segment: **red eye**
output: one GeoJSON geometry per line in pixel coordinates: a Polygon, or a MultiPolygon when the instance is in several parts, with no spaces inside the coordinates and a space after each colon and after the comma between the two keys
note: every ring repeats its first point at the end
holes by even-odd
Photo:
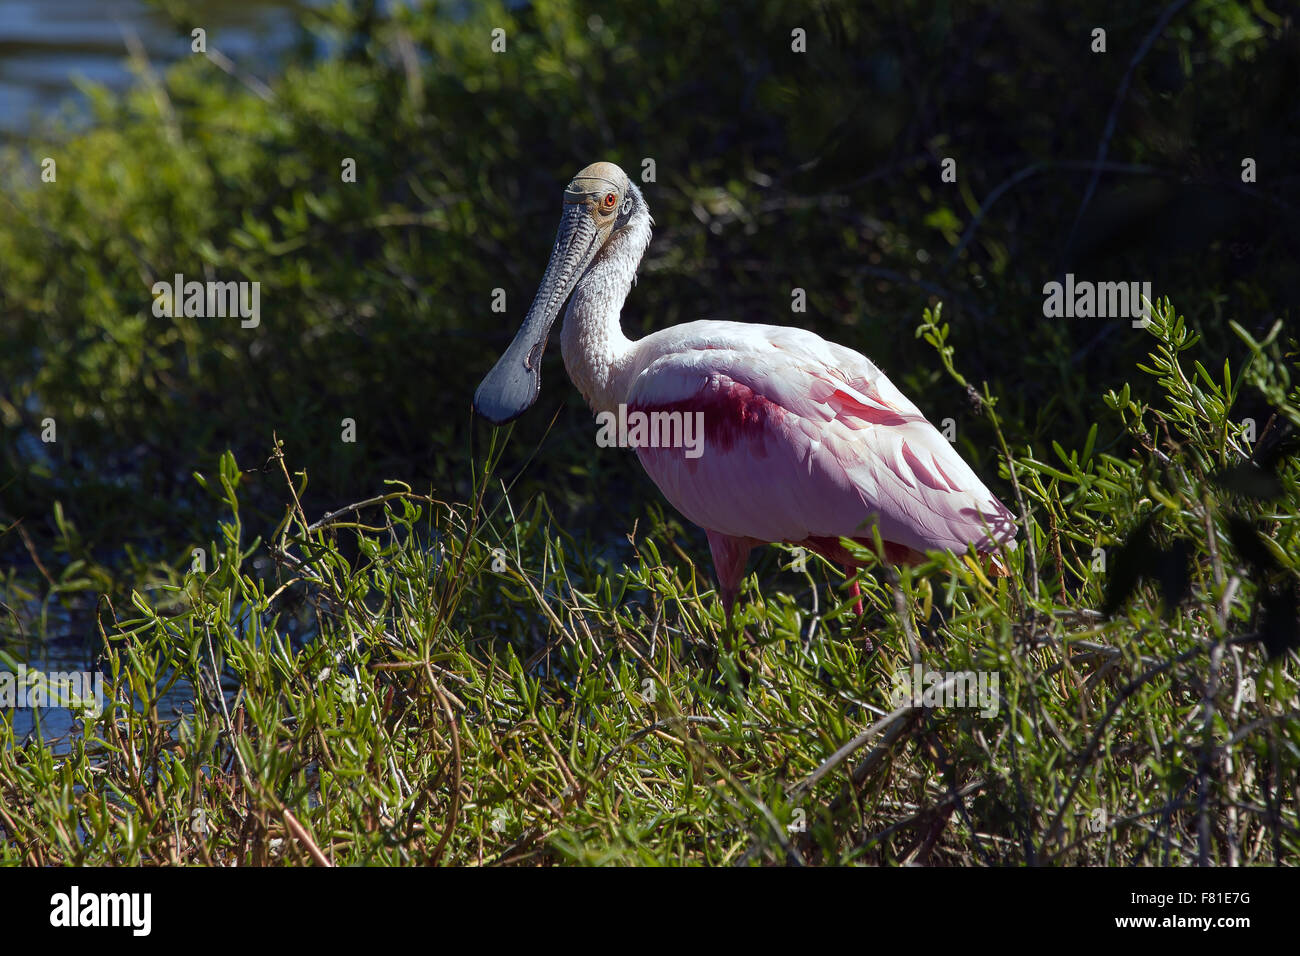
{"type": "Polygon", "coordinates": [[[605,208],[612,209],[615,205],[617,201],[616,194],[611,192],[605,196],[603,201],[605,208]]]}

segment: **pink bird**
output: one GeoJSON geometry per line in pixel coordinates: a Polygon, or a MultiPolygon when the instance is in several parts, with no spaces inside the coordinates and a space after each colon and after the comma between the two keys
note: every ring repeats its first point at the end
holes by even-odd
{"type": "Polygon", "coordinates": [[[514,340],[477,389],[473,402],[478,413],[499,426],[519,416],[535,402],[540,390],[540,362],[552,324],[568,298],[560,344],[567,372],[599,419],[649,422],[649,427],[627,430],[643,467],[673,506],[707,533],[728,624],[752,547],[778,541],[799,545],[850,568],[857,564],[839,540],[847,537],[874,549],[873,527],[878,530],[890,562],[916,562],[928,550],[966,551],[971,544],[982,556],[1016,547],[1014,515],[988,490],[950,444],[868,358],[799,328],[720,321],[693,321],[629,341],[620,327],[620,313],[651,238],[652,218],[639,188],[615,164],[600,162],[581,170],[565,190],[562,216],[550,261],[530,310],[514,340]]]}

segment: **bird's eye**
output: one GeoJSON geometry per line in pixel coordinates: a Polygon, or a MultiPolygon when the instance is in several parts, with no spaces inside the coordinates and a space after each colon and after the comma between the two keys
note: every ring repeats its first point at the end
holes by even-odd
{"type": "Polygon", "coordinates": [[[615,193],[611,192],[606,195],[603,200],[603,204],[606,209],[613,209],[617,201],[617,197],[615,193]]]}

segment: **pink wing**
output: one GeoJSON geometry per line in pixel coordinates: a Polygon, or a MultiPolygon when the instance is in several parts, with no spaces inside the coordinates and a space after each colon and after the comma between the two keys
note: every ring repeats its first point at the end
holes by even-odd
{"type": "Polygon", "coordinates": [[[704,442],[701,456],[690,459],[682,448],[637,448],[641,462],[665,496],[685,517],[706,529],[730,536],[770,541],[869,536],[874,522],[885,541],[923,552],[932,549],[993,551],[999,541],[1014,549],[1015,520],[915,406],[866,357],[800,329],[721,322],[693,322],[662,331],[638,342],[637,364],[642,368],[627,393],[628,410],[703,412],[704,442]]]}

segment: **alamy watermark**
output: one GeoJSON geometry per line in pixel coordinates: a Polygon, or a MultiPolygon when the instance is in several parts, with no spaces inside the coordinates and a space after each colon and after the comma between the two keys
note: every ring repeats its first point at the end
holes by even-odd
{"type": "Polygon", "coordinates": [[[37,708],[64,708],[84,711],[93,719],[103,714],[104,696],[104,678],[102,673],[89,671],[71,672],[45,672],[19,663],[16,672],[0,671],[0,708],[16,709],[37,708]]]}
{"type": "Polygon", "coordinates": [[[1133,327],[1145,327],[1149,324],[1151,315],[1152,289],[1150,281],[1108,282],[1076,281],[1074,273],[1066,273],[1065,282],[1051,281],[1043,286],[1044,301],[1043,315],[1048,318],[1127,318],[1133,320],[1133,327]]]}
{"type": "Polygon", "coordinates": [[[891,675],[891,705],[896,708],[911,705],[932,708],[978,708],[981,717],[990,718],[997,714],[1000,702],[999,689],[999,673],[995,671],[926,671],[917,663],[911,669],[900,669],[891,675]]]}
{"type": "Polygon", "coordinates": [[[134,936],[149,936],[151,931],[151,892],[82,892],[78,885],[72,885],[67,893],[57,893],[51,896],[50,926],[60,928],[95,927],[114,927],[129,928],[134,936]]]}
{"type": "Polygon", "coordinates": [[[154,298],[153,316],[173,318],[177,316],[219,318],[239,316],[241,328],[256,328],[260,323],[260,282],[256,281],[186,281],[182,273],[176,273],[171,283],[160,281],[154,283],[151,290],[154,298]]]}
{"type": "Polygon", "coordinates": [[[617,412],[603,411],[595,415],[599,427],[596,439],[598,447],[649,448],[685,448],[685,458],[697,459],[703,455],[704,431],[704,412],[628,410],[626,404],[618,404],[617,412]]]}

